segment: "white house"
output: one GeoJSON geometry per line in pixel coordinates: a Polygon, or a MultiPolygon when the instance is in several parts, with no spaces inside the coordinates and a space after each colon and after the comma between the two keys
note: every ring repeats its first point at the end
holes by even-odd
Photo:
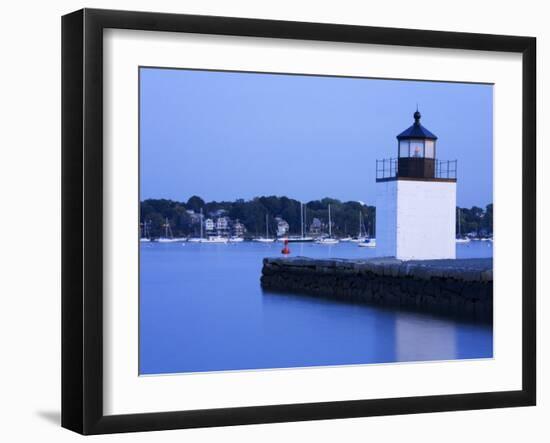
{"type": "Polygon", "coordinates": [[[456,259],[455,229],[456,217],[456,161],[439,161],[436,155],[436,136],[420,124],[421,115],[417,110],[414,114],[414,124],[397,136],[398,142],[398,159],[377,160],[376,195],[376,228],[377,256],[390,256],[405,260],[418,259],[456,259]]]}
{"type": "Polygon", "coordinates": [[[313,219],[310,225],[310,233],[313,234],[320,234],[322,227],[322,222],[317,218],[313,218],[313,219]]]}
{"type": "Polygon", "coordinates": [[[207,232],[211,232],[214,230],[215,226],[214,221],[211,219],[209,218],[204,221],[204,225],[205,229],[207,232]]]}
{"type": "Polygon", "coordinates": [[[246,231],[246,227],[238,220],[236,220],[233,226],[233,231],[235,236],[238,237],[243,237],[246,231]]]}
{"type": "Polygon", "coordinates": [[[274,218],[277,222],[277,236],[280,237],[284,237],[289,231],[289,224],[283,219],[279,217],[274,218]]]}
{"type": "Polygon", "coordinates": [[[219,217],[216,221],[216,228],[218,235],[227,235],[229,227],[229,219],[226,217],[219,217]]]}
{"type": "Polygon", "coordinates": [[[228,228],[228,219],[225,217],[219,217],[216,221],[216,229],[219,230],[224,230],[228,228]]]}

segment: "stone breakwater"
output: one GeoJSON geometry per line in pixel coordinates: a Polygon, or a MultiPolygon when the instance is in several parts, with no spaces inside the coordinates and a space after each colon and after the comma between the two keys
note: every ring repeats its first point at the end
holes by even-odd
{"type": "Polygon", "coordinates": [[[402,261],[390,258],[382,258],[362,260],[334,259],[313,259],[301,257],[291,258],[264,258],[263,263],[261,283],[264,290],[306,294],[343,300],[411,309],[490,322],[493,316],[493,280],[492,259],[468,259],[413,261],[402,261]]]}

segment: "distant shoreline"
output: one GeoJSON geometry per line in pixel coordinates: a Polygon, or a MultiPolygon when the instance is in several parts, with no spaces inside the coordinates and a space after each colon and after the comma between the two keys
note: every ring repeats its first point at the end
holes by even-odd
{"type": "MultiPolygon", "coordinates": [[[[169,236],[190,238],[201,236],[201,224],[203,236],[211,235],[248,238],[265,237],[303,236],[322,237],[328,235],[328,205],[332,208],[331,228],[332,234],[336,238],[359,237],[376,237],[376,210],[375,205],[357,201],[343,201],[326,197],[322,199],[303,202],[283,196],[262,196],[250,200],[238,199],[232,202],[226,201],[221,202],[213,201],[208,202],[196,195],[183,202],[165,199],[147,199],[140,202],[140,228],[142,237],[160,238],[169,236]]],[[[458,237],[481,238],[491,238],[493,231],[493,204],[489,204],[484,208],[477,207],[467,208],[457,208],[457,221],[456,232],[458,237]]]]}

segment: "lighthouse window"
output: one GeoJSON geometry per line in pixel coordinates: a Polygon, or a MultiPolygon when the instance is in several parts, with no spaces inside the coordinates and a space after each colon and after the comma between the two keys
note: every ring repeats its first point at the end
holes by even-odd
{"type": "Polygon", "coordinates": [[[410,156],[413,157],[423,157],[424,155],[424,142],[421,140],[411,140],[410,143],[410,156]]]}
{"type": "Polygon", "coordinates": [[[402,157],[408,157],[409,155],[409,142],[408,140],[404,140],[399,142],[399,156],[402,157]]]}
{"type": "Polygon", "coordinates": [[[425,157],[428,158],[434,158],[435,154],[435,142],[432,140],[426,140],[425,143],[425,157]]]}

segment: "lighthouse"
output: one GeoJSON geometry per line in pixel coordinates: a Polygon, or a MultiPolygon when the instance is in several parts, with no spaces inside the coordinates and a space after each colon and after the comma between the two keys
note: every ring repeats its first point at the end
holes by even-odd
{"type": "Polygon", "coordinates": [[[455,232],[456,214],[456,176],[457,164],[456,160],[438,160],[438,137],[420,123],[421,115],[417,108],[413,115],[415,123],[397,136],[397,157],[376,161],[376,221],[377,255],[397,258],[403,260],[448,259],[456,259],[455,232]]]}

